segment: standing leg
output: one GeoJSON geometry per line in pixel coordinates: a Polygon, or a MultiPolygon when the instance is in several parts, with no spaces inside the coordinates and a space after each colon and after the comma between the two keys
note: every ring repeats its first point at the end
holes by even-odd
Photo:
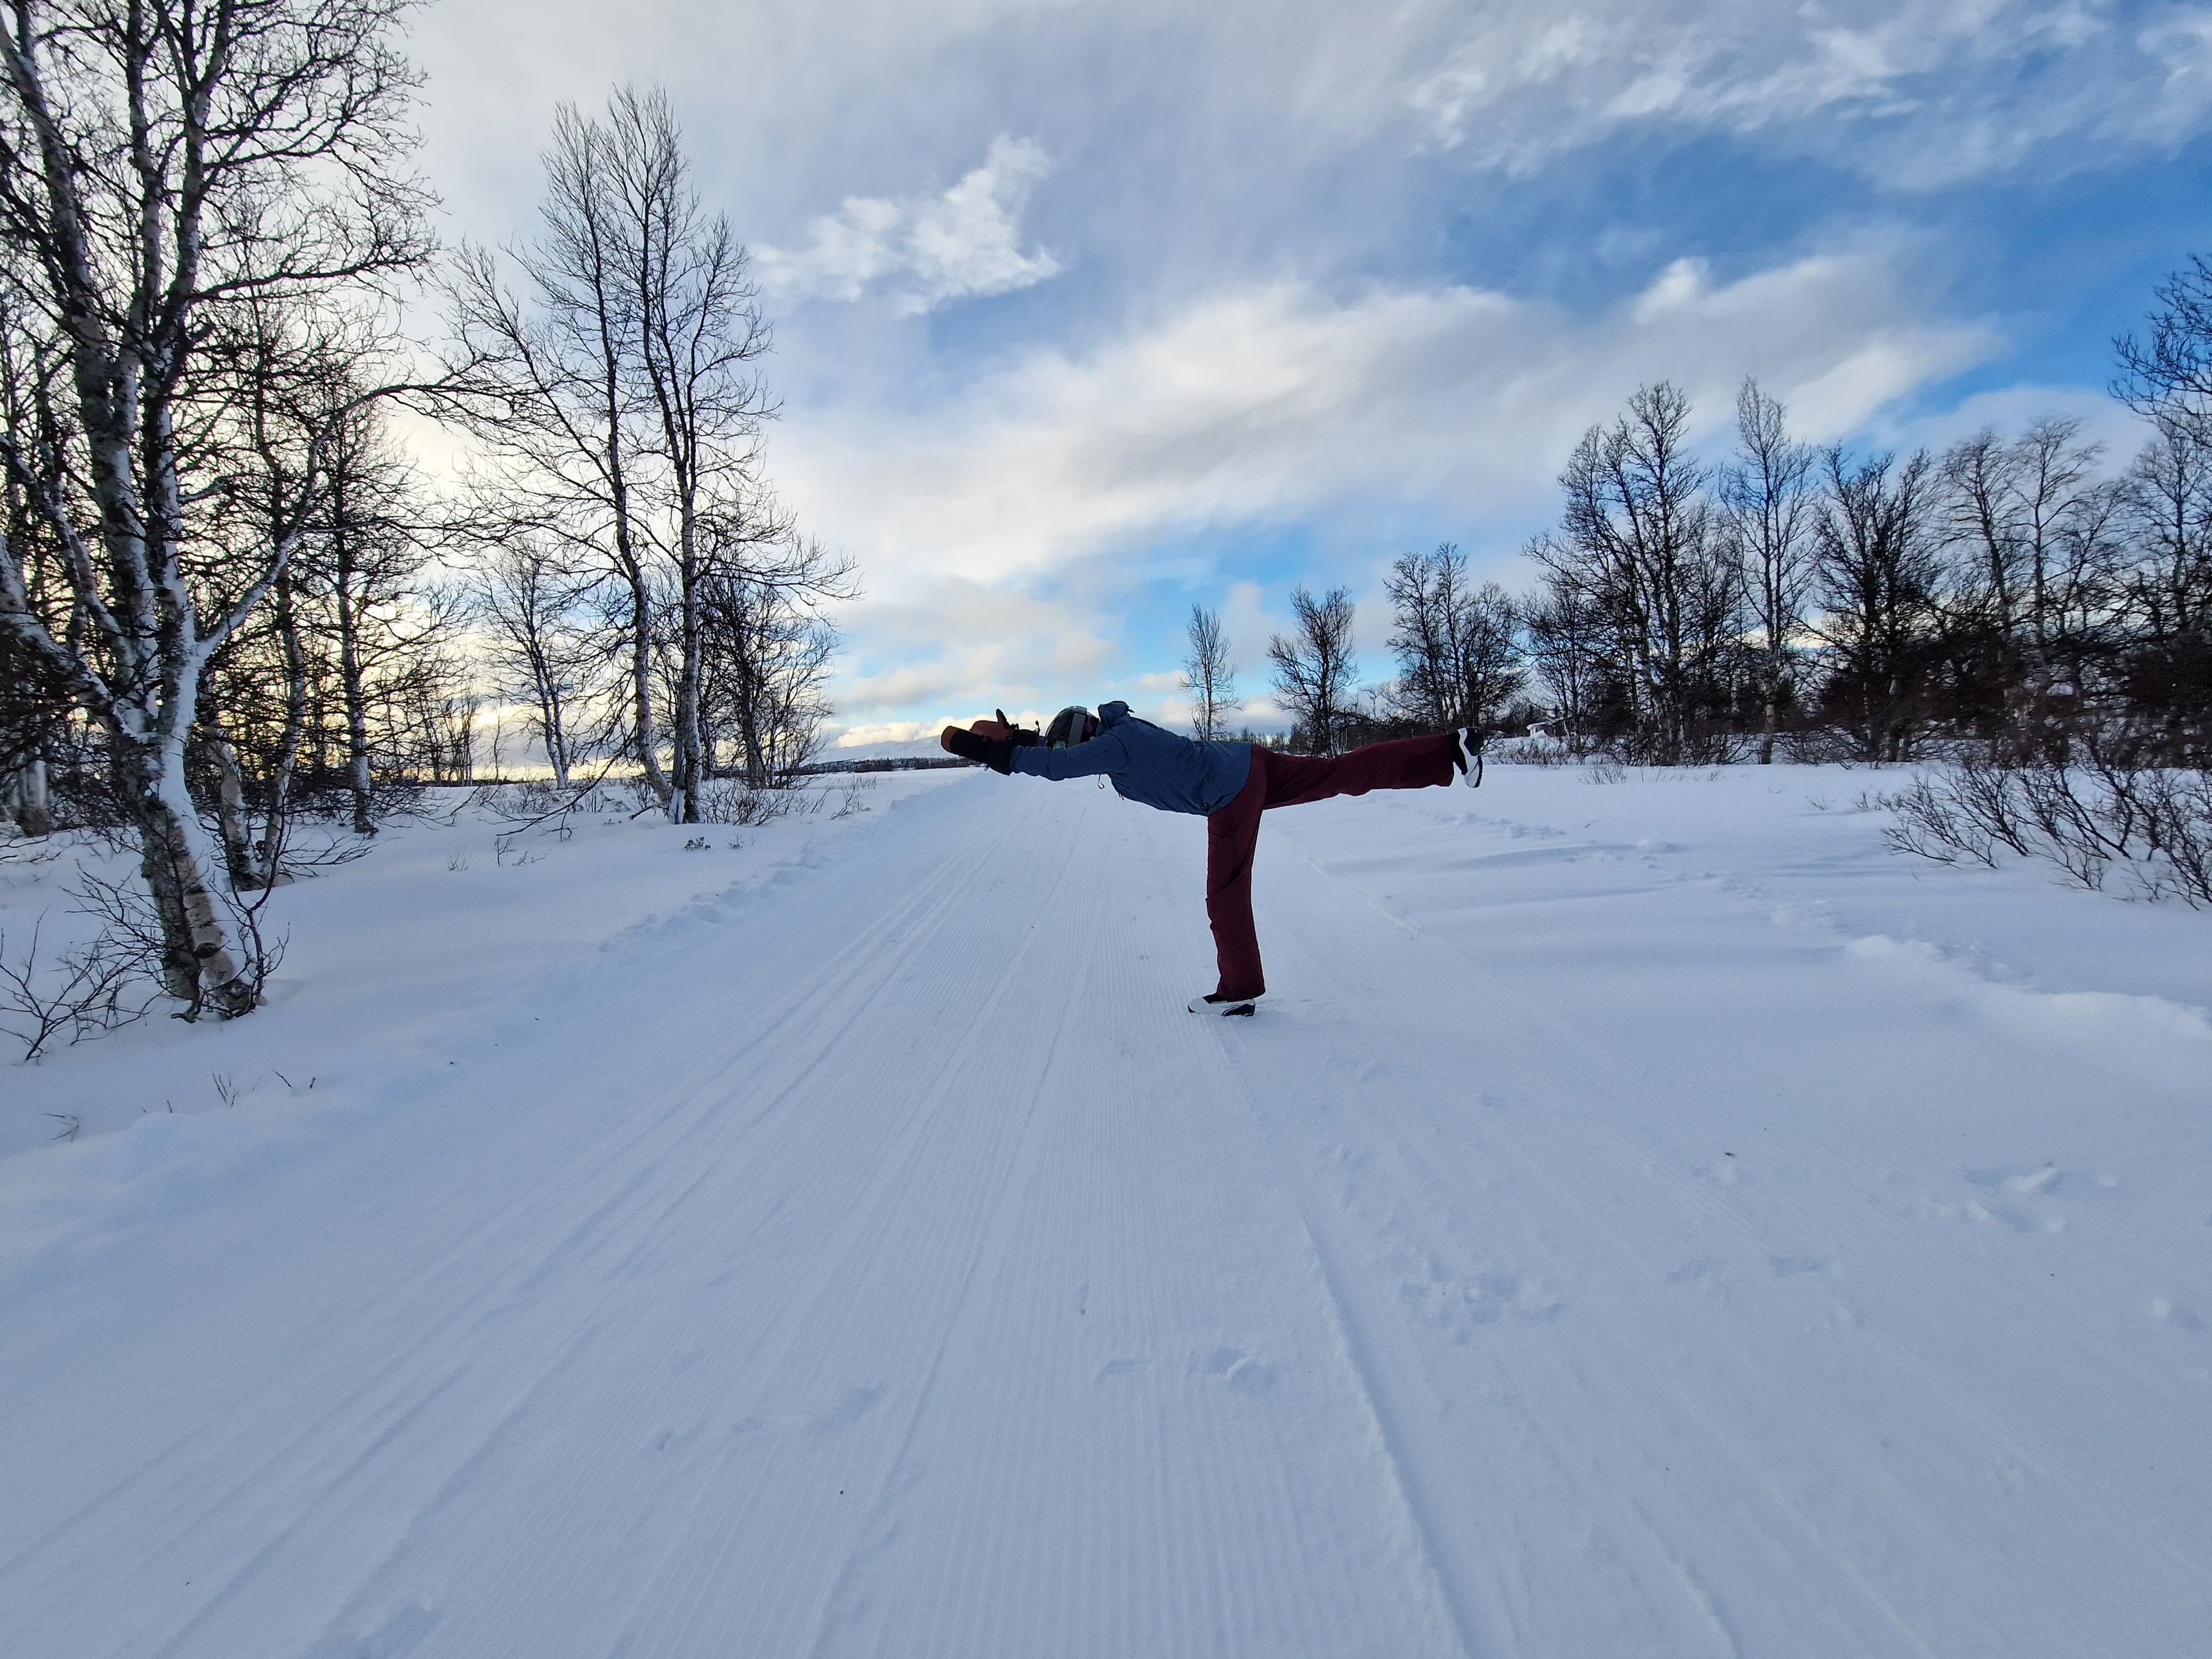
{"type": "Polygon", "coordinates": [[[1207,820],[1207,912],[1217,946],[1218,972],[1217,994],[1224,997],[1254,997],[1264,993],[1265,984],[1251,908],[1251,869],[1258,831],[1268,791],[1270,755],[1255,745],[1248,783],[1231,804],[1210,815],[1207,820]]]}

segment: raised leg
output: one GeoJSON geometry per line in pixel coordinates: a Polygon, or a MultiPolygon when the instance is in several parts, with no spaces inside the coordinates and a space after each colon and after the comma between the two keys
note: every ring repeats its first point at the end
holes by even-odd
{"type": "Polygon", "coordinates": [[[1264,806],[1270,808],[1305,804],[1340,795],[1360,795],[1375,789],[1409,788],[1447,785],[1454,780],[1453,737],[1447,733],[1373,744],[1336,757],[1296,757],[1255,750],[1255,772],[1264,754],[1267,782],[1264,806]]]}

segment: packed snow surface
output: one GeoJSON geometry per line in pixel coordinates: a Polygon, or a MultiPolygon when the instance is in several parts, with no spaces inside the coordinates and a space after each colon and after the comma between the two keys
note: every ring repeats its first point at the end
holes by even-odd
{"type": "MultiPolygon", "coordinates": [[[[857,813],[796,817],[684,852],[681,828],[590,822],[521,865],[477,825],[394,830],[368,859],[280,895],[296,941],[271,1007],[228,1028],[155,1023],[0,1075],[12,1156],[0,1161],[0,1653],[20,1658],[507,1659],[669,1656],[2177,1656],[2205,1651],[2212,1585],[2212,917],[2063,890],[2040,870],[1947,871],[1888,854],[1863,793],[1894,778],[1799,768],[1667,776],[1498,767],[1485,787],[1377,795],[1268,815],[1255,890],[1272,995],[1249,1021],[1184,1013],[1211,981],[1200,826],[1094,789],[963,772],[887,778],[857,813]]],[[[43,901],[19,879],[0,921],[43,901]]]]}

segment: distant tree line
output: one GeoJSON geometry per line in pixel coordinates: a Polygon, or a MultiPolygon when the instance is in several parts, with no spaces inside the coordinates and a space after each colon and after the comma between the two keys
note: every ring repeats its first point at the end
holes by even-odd
{"type": "Polygon", "coordinates": [[[759,438],[775,410],[756,370],[770,342],[739,242],[699,201],[665,99],[622,91],[599,119],[565,107],[556,115],[538,234],[501,253],[471,244],[443,259],[428,232],[430,196],[411,171],[413,70],[398,50],[405,0],[19,0],[0,12],[0,821],[30,836],[82,826],[125,836],[138,854],[143,927],[163,988],[187,1013],[240,1014],[255,1006],[271,959],[255,921],[261,895],[313,857],[295,830],[309,818],[362,837],[421,786],[472,779],[493,704],[514,705],[558,780],[617,766],[675,820],[698,820],[709,779],[732,775],[759,788],[787,780],[817,744],[836,635],[829,607],[854,591],[852,566],[799,534],[767,483],[759,438]],[[444,422],[472,457],[458,489],[434,485],[410,459],[398,418],[444,422]],[[443,295],[443,339],[403,338],[392,298],[404,283],[443,295]]]}
{"type": "MultiPolygon", "coordinates": [[[[1940,452],[1864,453],[1796,441],[1782,404],[1747,380],[1736,398],[1732,445],[1715,461],[1692,447],[1690,400],[1664,381],[1638,389],[1621,416],[1587,431],[1561,469],[1561,517],[1525,548],[1535,580],[1522,595],[1469,579],[1468,558],[1453,544],[1398,557],[1383,577],[1395,674],[1378,684],[1359,684],[1349,591],[1292,592],[1290,630],[1270,638],[1266,661],[1292,747],[1321,753],[1395,734],[1459,726],[1547,733],[1565,750],[1666,765],[1796,757],[1900,763],[1966,746],[1996,765],[2066,765],[2088,749],[2116,765],[2203,769],[2212,758],[2212,264],[2199,258],[2161,286],[2147,339],[2121,341],[2117,394],[2148,422],[2148,441],[2116,470],[2073,419],[2048,416],[2012,435],[1984,429],[1940,452]]],[[[1195,608],[1184,678],[1202,736],[1234,682],[1217,614],[1195,608]]]]}
{"type": "Polygon", "coordinates": [[[1920,758],[1934,742],[1968,739],[2010,759],[2064,761],[2089,736],[2163,764],[2203,766],[2212,708],[2212,459],[2202,425],[2161,393],[2141,396],[2154,435],[2124,471],[2108,474],[2075,420],[2047,416],[2013,436],[1985,429],[1940,453],[1859,454],[1792,441],[1780,405],[1748,383],[1737,400],[1735,453],[1715,467],[1686,453],[1687,400],[1663,383],[1639,390],[1618,421],[1586,434],[1562,474],[1565,513],[1528,549],[1540,574],[1522,616],[1528,649],[1563,735],[1576,744],[1663,765],[1774,755],[1778,742],[1810,754],[1887,763],[1920,758]]]}

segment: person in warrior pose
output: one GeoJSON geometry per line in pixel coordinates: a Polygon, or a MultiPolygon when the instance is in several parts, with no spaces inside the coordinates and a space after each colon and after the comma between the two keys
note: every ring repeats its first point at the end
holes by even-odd
{"type": "Polygon", "coordinates": [[[1480,736],[1474,728],[1375,744],[1335,757],[1297,757],[1247,743],[1193,740],[1132,715],[1124,702],[1109,702],[1093,713],[1079,706],[1061,709],[1043,732],[1015,727],[1004,717],[944,729],[940,743],[946,750],[1009,775],[1017,773],[1055,781],[1103,775],[1123,798],[1162,810],[1207,817],[1207,911],[1217,948],[1218,977],[1215,990],[1188,1003],[1191,1012],[1250,1017],[1267,990],[1250,903],[1252,862],[1262,813],[1268,809],[1386,789],[1481,782],[1480,736]]]}

